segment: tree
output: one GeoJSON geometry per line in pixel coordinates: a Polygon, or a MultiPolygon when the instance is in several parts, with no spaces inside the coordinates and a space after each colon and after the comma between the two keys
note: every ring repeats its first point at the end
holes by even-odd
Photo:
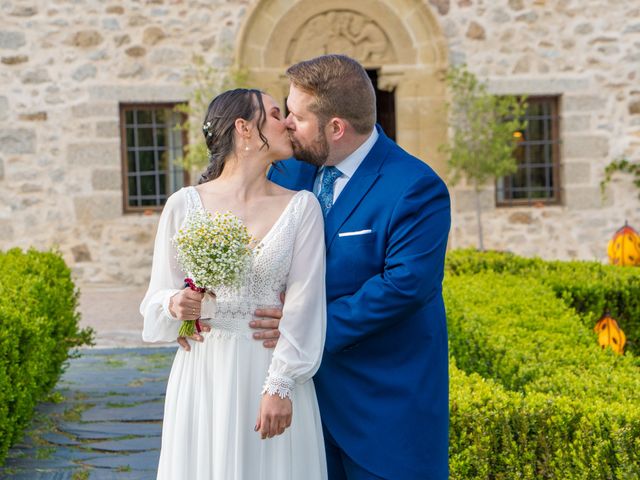
{"type": "Polygon", "coordinates": [[[185,155],[176,161],[183,169],[191,171],[196,170],[204,170],[208,163],[208,152],[202,131],[202,127],[209,103],[216,96],[224,91],[234,88],[248,87],[248,71],[232,67],[217,67],[207,64],[202,56],[194,55],[192,59],[192,68],[185,80],[186,84],[192,88],[191,95],[188,103],[179,104],[175,110],[186,115],[186,120],[176,127],[182,131],[186,132],[189,140],[185,148],[185,155]]]}
{"type": "Polygon", "coordinates": [[[513,173],[518,169],[514,153],[526,127],[526,122],[523,118],[526,108],[526,98],[509,95],[493,95],[488,92],[486,84],[479,82],[475,75],[462,66],[450,69],[446,78],[452,99],[449,105],[449,124],[453,132],[450,142],[439,149],[448,155],[448,164],[450,168],[450,184],[455,185],[463,175],[468,183],[474,188],[478,235],[479,249],[484,251],[480,201],[480,193],[487,181],[513,173]]]}

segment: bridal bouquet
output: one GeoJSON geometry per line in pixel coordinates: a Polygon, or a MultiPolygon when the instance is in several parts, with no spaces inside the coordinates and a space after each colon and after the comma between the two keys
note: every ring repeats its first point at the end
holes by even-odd
{"type": "MultiPolygon", "coordinates": [[[[230,213],[213,215],[203,210],[198,210],[190,215],[185,224],[176,234],[173,241],[177,251],[177,259],[184,272],[188,272],[189,278],[185,278],[185,285],[201,292],[213,292],[220,287],[234,287],[238,286],[243,274],[249,265],[253,252],[251,247],[252,239],[246,227],[239,218],[230,213]]],[[[182,323],[179,334],[184,337],[194,334],[197,320],[189,320],[182,323]]]]}

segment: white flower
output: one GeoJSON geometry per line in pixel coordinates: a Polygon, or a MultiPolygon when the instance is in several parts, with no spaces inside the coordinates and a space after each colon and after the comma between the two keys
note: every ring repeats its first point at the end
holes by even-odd
{"type": "Polygon", "coordinates": [[[197,211],[189,216],[183,228],[178,231],[173,240],[177,253],[177,258],[183,270],[189,274],[196,286],[215,292],[216,288],[222,286],[232,287],[238,285],[253,256],[254,252],[251,248],[252,239],[245,226],[239,218],[229,213],[212,215],[205,211],[197,211]]]}

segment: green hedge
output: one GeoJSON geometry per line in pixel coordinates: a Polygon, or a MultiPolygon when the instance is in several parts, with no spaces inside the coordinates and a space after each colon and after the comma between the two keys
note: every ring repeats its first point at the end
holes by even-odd
{"type": "Polygon", "coordinates": [[[605,310],[609,310],[624,331],[627,337],[626,351],[640,355],[640,268],[604,265],[597,262],[575,261],[568,262],[523,258],[509,253],[497,252],[479,252],[475,250],[468,249],[448,252],[446,265],[447,271],[451,276],[490,270],[501,273],[511,273],[534,277],[553,289],[556,295],[578,311],[584,324],[592,328],[605,310]]]}
{"type": "Polygon", "coordinates": [[[460,368],[500,382],[509,390],[527,393],[540,392],[571,396],[572,398],[590,400],[595,397],[617,402],[635,402],[640,406],[640,360],[631,354],[620,356],[609,350],[604,351],[598,346],[595,333],[580,322],[575,311],[554,295],[550,288],[536,279],[488,271],[479,274],[447,277],[444,291],[451,353],[460,368]]]}
{"type": "Polygon", "coordinates": [[[536,393],[525,395],[507,391],[491,380],[486,380],[475,374],[467,375],[452,364],[450,389],[451,399],[450,438],[450,479],[455,480],[502,480],[525,479],[600,480],[610,479],[631,480],[640,478],[640,408],[638,404],[609,404],[603,399],[595,397],[588,402],[550,394],[536,393]]]}
{"type": "Polygon", "coordinates": [[[569,265],[566,270],[557,262],[551,262],[555,268],[546,268],[543,261],[492,253],[486,254],[455,252],[448,261],[448,271],[444,285],[452,360],[451,373],[451,391],[450,466],[452,479],[640,479],[640,360],[632,354],[621,356],[600,349],[589,321],[582,322],[573,307],[575,296],[558,295],[559,289],[540,272],[573,281],[571,289],[592,305],[596,303],[588,295],[597,289],[589,282],[587,288],[582,288],[578,279],[568,274],[575,265],[569,265]]]}
{"type": "Polygon", "coordinates": [[[70,271],[59,254],[51,252],[24,251],[13,249],[6,252],[0,252],[0,465],[4,462],[9,447],[20,438],[23,430],[31,418],[36,403],[44,398],[60,377],[70,348],[91,343],[92,330],[80,330],[78,326],[79,316],[76,309],[78,294],[71,279],[70,271]]]}

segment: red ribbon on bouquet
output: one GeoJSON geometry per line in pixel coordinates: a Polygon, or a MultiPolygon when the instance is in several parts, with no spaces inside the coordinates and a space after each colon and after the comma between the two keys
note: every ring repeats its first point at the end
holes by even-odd
{"type": "MultiPolygon", "coordinates": [[[[194,282],[191,278],[185,278],[184,281],[185,283],[184,288],[189,287],[191,290],[196,291],[201,293],[205,293],[206,289],[201,287],[197,287],[194,282]]],[[[199,318],[195,319],[195,327],[197,332],[201,334],[201,328],[199,320],[199,318]]]]}

